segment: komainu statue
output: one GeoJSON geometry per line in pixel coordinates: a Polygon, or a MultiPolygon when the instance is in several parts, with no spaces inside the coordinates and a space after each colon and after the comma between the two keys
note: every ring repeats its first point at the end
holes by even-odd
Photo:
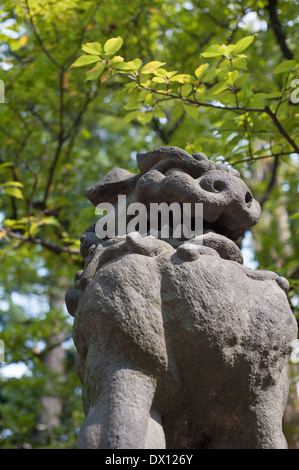
{"type": "Polygon", "coordinates": [[[84,259],[84,269],[75,275],[74,288],[66,293],[66,303],[69,313],[74,316],[73,336],[77,352],[77,373],[83,385],[83,409],[86,417],[81,429],[78,442],[78,448],[127,449],[222,449],[287,448],[282,429],[282,419],[288,394],[287,364],[297,336],[297,324],[287,301],[288,281],[277,273],[246,268],[237,242],[247,230],[259,221],[260,207],[237,171],[223,164],[216,164],[201,153],[190,155],[177,147],[162,147],[136,156],[140,173],[134,174],[122,169],[113,170],[85,193],[94,206],[104,203],[112,204],[118,221],[121,215],[132,221],[132,212],[127,211],[129,205],[138,203],[149,209],[151,203],[202,204],[202,232],[190,238],[169,236],[164,238],[135,230],[112,237],[98,237],[96,221],[81,237],[81,254],[84,259]],[[119,195],[126,196],[126,206],[119,204],[119,195]]]}

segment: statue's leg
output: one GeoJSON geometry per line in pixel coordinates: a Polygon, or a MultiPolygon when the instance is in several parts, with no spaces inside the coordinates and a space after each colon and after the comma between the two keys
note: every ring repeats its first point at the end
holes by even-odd
{"type": "Polygon", "coordinates": [[[260,392],[259,400],[255,408],[256,412],[256,428],[255,426],[256,447],[264,449],[287,449],[287,442],[283,432],[283,425],[282,427],[283,415],[287,400],[289,384],[286,368],[277,379],[276,384],[266,390],[260,392]]]}
{"type": "Polygon", "coordinates": [[[161,417],[158,411],[152,408],[148,420],[146,434],[144,449],[165,449],[166,445],[165,436],[161,420],[161,417]]]}
{"type": "Polygon", "coordinates": [[[84,382],[84,390],[85,400],[90,403],[89,410],[79,435],[78,448],[122,449],[165,448],[164,432],[157,412],[151,409],[156,387],[156,382],[155,378],[132,365],[129,360],[124,360],[120,355],[110,350],[110,356],[100,356],[93,360],[94,354],[90,354],[86,362],[86,370],[84,382]]]}
{"type": "Polygon", "coordinates": [[[255,399],[246,398],[246,393],[243,394],[245,401],[239,404],[237,410],[231,410],[230,416],[227,417],[227,426],[223,428],[217,440],[213,442],[213,448],[256,449],[287,449],[287,443],[282,426],[283,414],[286,403],[288,388],[288,379],[285,371],[283,371],[276,384],[268,385],[264,387],[259,387],[255,399]]]}

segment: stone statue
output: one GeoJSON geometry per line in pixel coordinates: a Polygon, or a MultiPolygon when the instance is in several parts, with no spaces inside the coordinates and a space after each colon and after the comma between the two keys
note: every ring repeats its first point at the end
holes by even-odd
{"type": "Polygon", "coordinates": [[[201,153],[190,155],[177,147],[162,147],[136,156],[140,173],[135,174],[119,169],[113,170],[85,193],[94,206],[107,201],[119,212],[118,195],[127,195],[127,205],[138,201],[147,207],[151,203],[203,203],[203,232],[190,239],[163,239],[134,232],[112,238],[100,239],[96,233],[96,223],[88,228],[81,238],[81,254],[84,259],[84,269],[76,274],[73,288],[66,293],[66,303],[69,313],[74,316],[73,335],[77,353],[77,373],[83,385],[83,406],[86,417],[79,436],[78,448],[129,449],[286,448],[287,444],[282,431],[282,419],[288,394],[287,363],[297,336],[297,324],[287,301],[288,281],[276,273],[246,268],[237,242],[249,228],[259,221],[260,207],[236,170],[214,163],[201,153]]]}

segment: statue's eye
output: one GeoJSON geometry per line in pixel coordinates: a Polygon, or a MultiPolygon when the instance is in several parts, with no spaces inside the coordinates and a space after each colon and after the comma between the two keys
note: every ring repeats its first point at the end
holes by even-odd
{"type": "Polygon", "coordinates": [[[214,193],[219,193],[224,191],[228,189],[228,185],[226,181],[219,178],[215,179],[212,177],[207,175],[205,178],[205,176],[199,180],[199,183],[200,187],[206,191],[214,193]]]}

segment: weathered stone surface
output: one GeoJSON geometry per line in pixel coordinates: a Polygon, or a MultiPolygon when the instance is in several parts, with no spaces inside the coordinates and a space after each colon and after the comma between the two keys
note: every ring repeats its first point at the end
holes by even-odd
{"type": "Polygon", "coordinates": [[[151,202],[204,202],[205,233],[192,240],[161,240],[132,233],[125,237],[108,240],[98,240],[91,225],[81,238],[81,253],[84,259],[84,269],[75,277],[75,288],[67,292],[66,301],[70,314],[74,315],[73,337],[77,350],[77,373],[83,384],[83,406],[86,418],[81,430],[78,448],[134,449],[143,448],[286,448],[286,442],[282,432],[282,418],[288,394],[287,363],[297,332],[296,322],[286,298],[287,280],[275,273],[244,268],[241,252],[234,241],[259,220],[260,208],[237,171],[213,163],[203,154],[190,155],[174,147],[164,147],[138,156],[139,174],[130,176],[129,172],[115,171],[87,192],[93,204],[106,200],[117,204],[117,194],[128,194],[130,201],[151,202]]]}

